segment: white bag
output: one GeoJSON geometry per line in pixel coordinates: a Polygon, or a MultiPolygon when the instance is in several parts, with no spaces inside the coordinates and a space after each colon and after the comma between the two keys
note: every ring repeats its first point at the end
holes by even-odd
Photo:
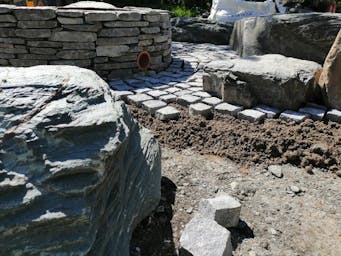
{"type": "Polygon", "coordinates": [[[276,0],[276,4],[272,0],[267,0],[263,2],[253,2],[241,0],[212,0],[212,6],[210,16],[207,18],[210,20],[226,23],[233,22],[240,19],[245,17],[258,16],[270,15],[276,13],[276,5],[282,14],[286,10],[280,4],[279,6],[278,0],[276,0]]]}

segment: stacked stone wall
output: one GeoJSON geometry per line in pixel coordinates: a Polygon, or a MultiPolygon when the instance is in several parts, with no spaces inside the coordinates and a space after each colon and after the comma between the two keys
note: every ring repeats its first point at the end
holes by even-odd
{"type": "Polygon", "coordinates": [[[170,18],[168,11],[141,8],[85,9],[71,9],[51,7],[21,7],[10,5],[0,5],[0,66],[23,66],[46,65],[74,65],[91,69],[103,77],[109,79],[132,76],[139,72],[136,60],[138,54],[142,51],[148,51],[151,56],[151,66],[149,71],[160,71],[166,68],[171,61],[171,43],[170,18]]]}

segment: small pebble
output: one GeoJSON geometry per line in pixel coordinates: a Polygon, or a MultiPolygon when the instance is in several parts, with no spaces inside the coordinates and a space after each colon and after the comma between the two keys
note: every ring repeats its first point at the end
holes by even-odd
{"type": "Polygon", "coordinates": [[[193,207],[188,208],[186,211],[189,215],[190,214],[193,212],[193,207]]]}
{"type": "Polygon", "coordinates": [[[290,188],[290,190],[296,194],[301,192],[301,189],[298,187],[294,185],[291,185],[290,188]]]}

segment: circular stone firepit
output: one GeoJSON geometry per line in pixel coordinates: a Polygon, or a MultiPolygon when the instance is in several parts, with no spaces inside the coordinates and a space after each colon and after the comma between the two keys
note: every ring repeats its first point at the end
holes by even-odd
{"type": "Polygon", "coordinates": [[[75,65],[92,69],[104,78],[111,79],[126,77],[130,77],[141,71],[138,65],[137,58],[140,53],[145,51],[150,54],[150,65],[142,71],[146,72],[153,71],[157,72],[166,69],[171,61],[171,44],[170,17],[168,11],[145,8],[128,7],[118,8],[107,4],[92,2],[85,2],[62,7],[20,7],[12,5],[0,5],[0,18],[8,26],[0,28],[0,41],[10,46],[0,49],[0,66],[27,66],[51,64],[56,65],[75,65]]]}

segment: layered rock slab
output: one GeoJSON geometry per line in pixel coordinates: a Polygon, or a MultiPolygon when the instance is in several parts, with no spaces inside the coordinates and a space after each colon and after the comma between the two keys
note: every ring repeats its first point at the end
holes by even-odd
{"type": "Polygon", "coordinates": [[[0,255],[35,255],[39,254],[62,255],[129,255],[129,241],[134,228],[157,204],[160,198],[160,148],[154,137],[146,130],[139,127],[122,103],[114,101],[108,85],[92,71],[70,66],[38,66],[29,68],[0,68],[0,224],[0,255]]]}
{"type": "Polygon", "coordinates": [[[341,18],[341,14],[319,13],[302,13],[300,14],[284,14],[261,17],[255,17],[247,18],[237,21],[234,25],[230,43],[234,49],[242,56],[260,55],[272,53],[281,54],[290,57],[315,61],[322,65],[330,48],[333,43],[340,28],[341,18]]]}
{"type": "Polygon", "coordinates": [[[322,66],[314,62],[291,58],[276,54],[270,54],[262,56],[252,56],[239,59],[234,59],[227,61],[217,61],[209,63],[205,68],[205,72],[203,78],[203,86],[205,91],[212,93],[222,98],[223,101],[233,104],[242,105],[249,108],[258,104],[263,104],[282,109],[297,109],[307,102],[311,99],[316,97],[319,93],[313,85],[315,72],[322,66]]]}

